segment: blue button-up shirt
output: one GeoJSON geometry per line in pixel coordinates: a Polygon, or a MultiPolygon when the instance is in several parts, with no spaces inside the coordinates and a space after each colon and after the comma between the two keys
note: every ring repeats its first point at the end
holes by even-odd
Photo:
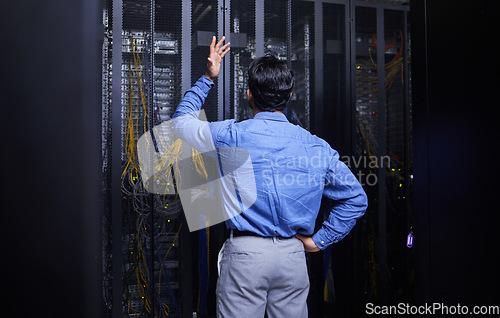
{"type": "MultiPolygon", "coordinates": [[[[256,194],[255,202],[243,211],[237,211],[232,218],[226,221],[228,228],[254,232],[263,236],[276,236],[291,237],[297,233],[310,236],[318,247],[322,249],[342,239],[352,229],[356,222],[364,213],[367,207],[367,197],[361,185],[349,169],[339,158],[338,152],[331,148],[328,143],[299,126],[291,124],[283,113],[275,112],[261,112],[256,114],[254,118],[238,122],[233,119],[217,122],[206,123],[188,114],[198,114],[208,94],[214,83],[203,75],[191,89],[186,92],[173,117],[182,120],[173,127],[176,134],[194,147],[203,149],[204,145],[212,144],[219,153],[222,147],[236,147],[248,151],[255,178],[256,194]],[[328,218],[317,232],[313,234],[323,195],[331,200],[328,218]]],[[[241,203],[233,208],[242,207],[241,203]]]]}

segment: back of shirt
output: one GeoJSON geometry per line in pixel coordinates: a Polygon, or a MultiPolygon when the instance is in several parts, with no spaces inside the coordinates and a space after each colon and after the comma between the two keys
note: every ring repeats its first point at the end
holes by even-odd
{"type": "Polygon", "coordinates": [[[301,127],[290,124],[283,113],[259,112],[254,118],[242,122],[228,121],[212,125],[212,132],[216,148],[231,147],[243,148],[247,150],[252,163],[257,193],[257,198],[254,204],[245,211],[228,222],[228,227],[251,231],[264,236],[292,236],[296,233],[312,234],[320,205],[329,164],[331,160],[326,151],[329,146],[321,139],[312,135],[301,127]]]}
{"type": "Polygon", "coordinates": [[[215,153],[219,163],[221,179],[221,209],[230,218],[226,223],[229,228],[253,232],[263,236],[279,236],[290,237],[296,234],[312,235],[323,195],[331,200],[328,219],[323,222],[322,226],[312,237],[315,244],[322,249],[333,243],[337,242],[347,235],[355,224],[357,219],[363,215],[367,207],[367,197],[362,187],[346,165],[339,160],[339,154],[324,141],[298,126],[289,123],[284,114],[279,112],[259,112],[251,119],[240,122],[233,120],[207,123],[198,119],[201,108],[209,91],[214,85],[212,81],[203,75],[191,89],[187,91],[175,112],[172,127],[177,136],[200,151],[208,153],[215,153]]]}

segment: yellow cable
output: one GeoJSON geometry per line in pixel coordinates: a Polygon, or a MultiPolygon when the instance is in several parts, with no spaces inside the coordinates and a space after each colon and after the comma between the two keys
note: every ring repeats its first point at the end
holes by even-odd
{"type": "Polygon", "coordinates": [[[206,180],[208,179],[208,177],[204,163],[202,155],[196,150],[193,147],[192,150],[192,158],[195,168],[200,175],[206,180]]]}

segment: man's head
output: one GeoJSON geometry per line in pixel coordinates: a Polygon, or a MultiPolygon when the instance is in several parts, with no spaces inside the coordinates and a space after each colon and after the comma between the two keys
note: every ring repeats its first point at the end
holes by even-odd
{"type": "Polygon", "coordinates": [[[249,101],[251,105],[261,111],[283,111],[290,97],[294,83],[293,71],[289,69],[286,63],[277,59],[276,57],[267,55],[263,57],[258,58],[251,62],[248,72],[248,81],[249,91],[247,91],[249,101]]]}

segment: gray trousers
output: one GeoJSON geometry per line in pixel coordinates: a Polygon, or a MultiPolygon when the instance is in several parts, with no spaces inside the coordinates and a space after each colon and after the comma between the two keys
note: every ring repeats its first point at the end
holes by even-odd
{"type": "Polygon", "coordinates": [[[224,244],[219,254],[219,277],[217,283],[217,318],[263,318],[266,313],[268,318],[307,318],[308,314],[306,301],[309,290],[309,280],[303,243],[294,237],[286,239],[245,236],[231,237],[224,244]]]}

